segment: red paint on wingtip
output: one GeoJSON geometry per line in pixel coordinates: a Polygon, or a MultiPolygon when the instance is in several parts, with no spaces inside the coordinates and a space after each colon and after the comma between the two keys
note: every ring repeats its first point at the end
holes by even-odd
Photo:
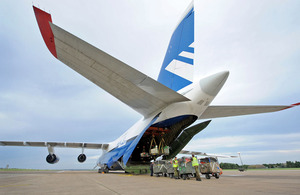
{"type": "Polygon", "coordinates": [[[283,110],[288,109],[293,107],[298,106],[300,105],[300,101],[299,103],[296,103],[289,106],[281,110],[283,110]]]}
{"type": "Polygon", "coordinates": [[[299,106],[300,105],[300,101],[299,103],[292,104],[291,106],[299,106]]]}
{"type": "Polygon", "coordinates": [[[45,43],[51,53],[57,58],[57,54],[55,46],[55,42],[53,33],[49,23],[50,22],[52,23],[51,15],[48,13],[34,6],[33,7],[34,11],[39,28],[45,43]]]}

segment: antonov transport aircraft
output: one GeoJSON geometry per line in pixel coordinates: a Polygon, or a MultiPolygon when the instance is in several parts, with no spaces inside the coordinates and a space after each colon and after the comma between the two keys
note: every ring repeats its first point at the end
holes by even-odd
{"type": "Polygon", "coordinates": [[[182,150],[195,134],[206,128],[210,120],[191,126],[197,120],[279,111],[299,105],[299,103],[288,106],[209,106],[223,86],[229,75],[228,71],[220,72],[198,80],[193,80],[194,58],[194,6],[192,2],[180,19],[172,35],[157,81],[144,74],[66,31],[52,23],[51,15],[33,6],[38,25],[46,45],[52,54],[56,58],[141,114],[142,118],[137,122],[115,141],[104,144],[97,143],[39,142],[0,141],[0,145],[9,146],[28,146],[47,147],[49,152],[46,161],[52,164],[58,162],[59,158],[54,153],[54,147],[82,148],[82,152],[78,157],[78,162],[84,162],[86,158],[83,149],[102,149],[102,155],[96,164],[104,171],[122,169],[129,166],[148,164],[151,160],[161,156],[165,159],[169,159],[180,153],[190,153],[182,150]]]}

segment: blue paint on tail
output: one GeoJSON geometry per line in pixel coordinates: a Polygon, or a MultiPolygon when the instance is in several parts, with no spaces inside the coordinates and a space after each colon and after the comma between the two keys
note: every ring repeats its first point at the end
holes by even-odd
{"type": "MultiPolygon", "coordinates": [[[[192,81],[182,77],[175,73],[171,71],[165,70],[171,63],[171,62],[175,60],[186,63],[186,65],[190,65],[193,66],[194,62],[193,57],[191,58],[180,55],[182,52],[188,52],[194,54],[194,47],[190,45],[194,43],[194,10],[193,6],[189,8],[187,13],[181,21],[173,33],[162,65],[158,79],[159,82],[172,89],[177,91],[192,83],[192,81]]],[[[188,73],[193,75],[193,72],[188,73]]]]}

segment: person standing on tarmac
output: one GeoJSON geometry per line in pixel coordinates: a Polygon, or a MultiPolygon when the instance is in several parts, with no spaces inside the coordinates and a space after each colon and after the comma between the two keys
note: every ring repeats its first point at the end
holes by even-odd
{"type": "Polygon", "coordinates": [[[197,181],[201,181],[201,180],[198,167],[199,167],[198,159],[193,155],[195,154],[192,154],[192,165],[195,169],[196,175],[196,179],[197,181]]]}
{"type": "Polygon", "coordinates": [[[150,176],[152,177],[153,175],[153,171],[154,161],[152,159],[150,166],[150,172],[151,172],[150,176]]]}
{"type": "Polygon", "coordinates": [[[176,156],[173,160],[174,175],[175,179],[179,179],[178,166],[178,161],[176,156]]]}

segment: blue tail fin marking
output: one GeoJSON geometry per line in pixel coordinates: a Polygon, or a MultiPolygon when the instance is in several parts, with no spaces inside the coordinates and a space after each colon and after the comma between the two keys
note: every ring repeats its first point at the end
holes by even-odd
{"type": "Polygon", "coordinates": [[[163,62],[158,79],[159,82],[172,89],[177,91],[192,83],[193,81],[194,47],[194,10],[193,6],[188,8],[187,13],[180,22],[174,32],[172,36],[163,62]]]}

